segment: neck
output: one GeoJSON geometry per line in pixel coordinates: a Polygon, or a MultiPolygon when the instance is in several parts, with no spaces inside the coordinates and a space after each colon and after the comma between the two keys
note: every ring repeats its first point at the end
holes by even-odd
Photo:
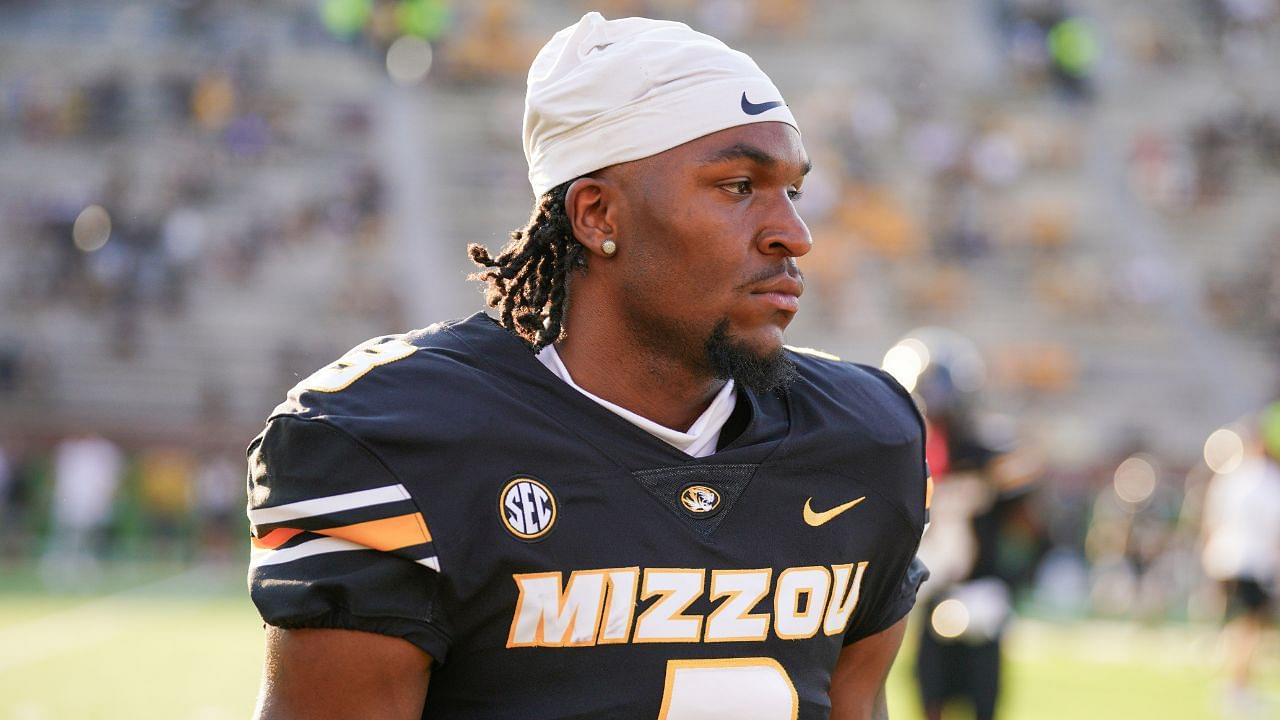
{"type": "MultiPolygon", "coordinates": [[[[710,375],[703,369],[691,368],[686,360],[646,344],[625,329],[627,325],[618,318],[585,313],[575,313],[571,304],[566,324],[568,331],[564,340],[556,344],[556,350],[575,382],[586,391],[668,428],[686,431],[708,407],[725,382],[710,375]]],[[[585,302],[578,307],[593,307],[585,302]]]]}

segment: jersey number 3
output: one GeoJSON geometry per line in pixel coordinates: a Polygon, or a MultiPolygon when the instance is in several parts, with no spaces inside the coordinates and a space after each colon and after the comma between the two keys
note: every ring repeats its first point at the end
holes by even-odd
{"type": "Polygon", "coordinates": [[[782,666],[773,658],[754,657],[702,660],[670,660],[667,665],[664,691],[659,720],[710,720],[730,717],[739,720],[795,720],[798,714],[798,695],[793,683],[782,666]]]}
{"type": "Polygon", "coordinates": [[[419,348],[404,341],[401,336],[392,336],[375,338],[359,345],[347,352],[337,361],[315,372],[297,385],[300,390],[331,393],[343,390],[374,368],[402,359],[414,353],[419,348]]]}

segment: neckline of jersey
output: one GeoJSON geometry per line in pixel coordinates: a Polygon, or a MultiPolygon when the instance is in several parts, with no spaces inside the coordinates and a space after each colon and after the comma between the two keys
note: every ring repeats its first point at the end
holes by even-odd
{"type": "Polygon", "coordinates": [[[728,380],[717,393],[709,404],[687,431],[681,431],[658,423],[615,403],[611,402],[588,391],[575,382],[554,345],[547,345],[536,355],[537,359],[554,374],[571,387],[611,412],[692,457],[707,457],[716,453],[716,447],[721,431],[736,407],[737,397],[734,380],[728,380]]]}
{"type": "Polygon", "coordinates": [[[476,352],[475,357],[515,393],[527,389],[512,382],[517,379],[540,390],[575,411],[576,415],[560,416],[544,407],[544,411],[559,425],[579,436],[620,467],[629,471],[654,466],[652,454],[659,454],[672,464],[716,464],[726,462],[754,462],[731,456],[758,446],[763,457],[769,456],[790,438],[793,430],[791,400],[781,396],[778,420],[781,424],[776,439],[761,419],[766,413],[761,398],[737,385],[737,403],[744,403],[751,416],[744,429],[732,440],[713,454],[701,458],[693,457],[646,432],[570,387],[543,364],[528,347],[487,313],[478,312],[467,318],[447,324],[444,328],[476,352]],[[602,445],[598,440],[600,433],[593,427],[601,423],[616,430],[615,440],[628,439],[630,462],[624,461],[617,444],[602,445]]]}

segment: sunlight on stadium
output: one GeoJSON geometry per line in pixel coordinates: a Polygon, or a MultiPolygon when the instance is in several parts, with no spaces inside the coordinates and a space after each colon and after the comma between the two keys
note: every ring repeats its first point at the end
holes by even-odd
{"type": "Polygon", "coordinates": [[[1280,0],[898,0],[475,0],[0,0],[0,720],[287,717],[259,705],[268,632],[351,630],[417,648],[413,717],[503,717],[976,720],[1255,720],[1280,714],[1280,0]],[[883,674],[867,649],[887,638],[897,650],[884,688],[848,678],[883,674]],[[614,23],[634,16],[688,25],[614,23]]]}

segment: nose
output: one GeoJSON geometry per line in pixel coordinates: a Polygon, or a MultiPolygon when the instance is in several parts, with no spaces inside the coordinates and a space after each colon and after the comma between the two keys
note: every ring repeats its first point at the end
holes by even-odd
{"type": "Polygon", "coordinates": [[[796,210],[793,200],[784,192],[781,198],[769,203],[761,230],[757,236],[758,249],[764,254],[786,257],[798,257],[806,254],[812,249],[812,240],[807,226],[796,210]]]}

